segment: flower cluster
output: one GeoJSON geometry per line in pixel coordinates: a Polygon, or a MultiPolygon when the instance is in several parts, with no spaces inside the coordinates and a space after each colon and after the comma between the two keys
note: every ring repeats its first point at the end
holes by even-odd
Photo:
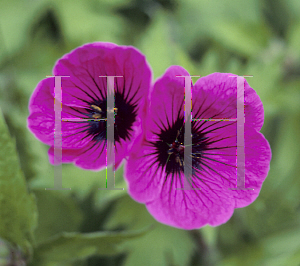
{"type": "MultiPolygon", "coordinates": [[[[267,175],[271,158],[271,152],[268,142],[260,132],[264,120],[263,105],[255,91],[244,80],[244,112],[245,190],[236,189],[237,173],[237,122],[232,120],[228,121],[219,121],[224,118],[237,118],[237,80],[228,73],[215,73],[199,79],[192,87],[192,110],[193,118],[211,118],[217,121],[196,120],[191,122],[191,136],[192,140],[191,165],[184,165],[184,137],[185,127],[184,108],[185,104],[184,79],[175,76],[189,76],[188,72],[180,66],[171,66],[155,83],[151,85],[151,70],[144,56],[135,48],[106,43],[91,43],[78,48],[62,57],[55,65],[52,73],[56,76],[71,76],[62,80],[62,163],[73,163],[77,166],[86,169],[99,170],[112,163],[106,161],[107,138],[106,133],[107,125],[104,119],[108,116],[107,103],[107,85],[105,79],[98,76],[123,76],[114,80],[115,111],[114,137],[116,169],[125,159],[124,177],[128,184],[128,192],[133,199],[146,205],[147,209],[159,222],[172,226],[185,229],[199,228],[207,224],[216,226],[226,222],[232,215],[235,208],[245,207],[253,202],[259,194],[263,182],[267,175]],[[184,167],[190,167],[192,175],[190,182],[192,189],[184,189],[184,167]]],[[[54,97],[54,77],[42,80],[37,86],[30,100],[28,126],[39,140],[51,146],[49,150],[50,161],[54,164],[54,142],[55,114],[53,105],[54,97]]]]}

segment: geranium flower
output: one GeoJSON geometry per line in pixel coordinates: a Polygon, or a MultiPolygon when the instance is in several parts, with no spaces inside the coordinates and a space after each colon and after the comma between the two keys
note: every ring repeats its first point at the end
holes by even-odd
{"type": "MultiPolygon", "coordinates": [[[[114,138],[115,142],[115,163],[116,169],[120,165],[141,125],[140,116],[143,111],[144,99],[148,94],[151,80],[151,70],[144,57],[138,50],[132,47],[120,46],[110,43],[102,43],[98,42],[84,45],[70,52],[57,61],[53,69],[53,75],[58,76],[70,76],[62,78],[62,121],[61,125],[62,139],[62,163],[73,163],[77,166],[86,169],[100,170],[106,166],[106,158],[107,138],[106,134],[107,104],[107,79],[100,76],[124,76],[114,79],[115,112],[114,138]]],[[[37,138],[44,143],[51,146],[49,150],[50,163],[54,163],[54,137],[55,121],[54,100],[55,96],[54,89],[54,77],[50,77],[39,82],[30,99],[29,108],[28,127],[37,138]]]]}
{"type": "MultiPolygon", "coordinates": [[[[268,172],[271,158],[271,152],[268,142],[259,131],[263,124],[264,116],[262,102],[254,90],[245,82],[244,102],[245,120],[244,128],[245,152],[245,188],[252,188],[243,190],[235,190],[237,182],[236,150],[237,134],[237,121],[191,121],[192,145],[192,178],[191,183],[193,190],[184,190],[184,128],[184,79],[175,76],[189,76],[188,72],[179,66],[171,66],[166,72],[154,85],[146,115],[143,119],[143,131],[136,139],[124,169],[124,175],[128,185],[128,192],[134,200],[145,204],[151,215],[160,222],[172,226],[185,229],[192,229],[199,228],[207,224],[217,226],[229,220],[236,208],[244,207],[252,203],[257,197],[268,172]]],[[[214,73],[198,80],[192,88],[192,111],[193,119],[209,118],[220,119],[237,117],[237,78],[228,77],[233,74],[223,73],[214,73]]]]}

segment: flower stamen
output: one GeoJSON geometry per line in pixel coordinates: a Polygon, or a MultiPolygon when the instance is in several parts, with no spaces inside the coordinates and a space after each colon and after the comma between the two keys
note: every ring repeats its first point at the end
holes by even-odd
{"type": "Polygon", "coordinates": [[[93,104],[91,106],[95,111],[102,112],[102,109],[99,107],[93,104]]]}

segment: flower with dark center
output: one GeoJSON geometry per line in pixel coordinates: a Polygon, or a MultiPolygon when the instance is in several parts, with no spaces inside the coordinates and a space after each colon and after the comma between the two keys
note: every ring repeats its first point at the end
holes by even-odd
{"type": "MultiPolygon", "coordinates": [[[[109,115],[114,115],[114,131],[115,161],[117,169],[126,155],[136,135],[141,129],[141,115],[144,111],[145,101],[148,95],[151,79],[151,70],[144,57],[138,50],[132,47],[120,46],[110,43],[91,43],[78,48],[65,55],[55,64],[53,71],[54,76],[69,76],[61,78],[62,96],[61,128],[62,138],[62,163],[73,163],[81,168],[99,170],[106,166],[107,130],[107,119],[109,115]],[[107,78],[98,76],[123,76],[114,78],[114,107],[107,106],[107,78]]],[[[50,161],[54,164],[54,147],[55,113],[54,109],[55,89],[54,77],[41,80],[31,96],[29,107],[28,127],[39,140],[51,146],[49,150],[50,161]]],[[[112,163],[108,160],[108,165],[112,163]]]]}
{"type": "Polygon", "coordinates": [[[171,226],[186,229],[192,229],[199,228],[207,224],[216,226],[226,222],[232,215],[235,208],[245,207],[253,202],[259,194],[263,182],[267,175],[271,158],[271,152],[268,142],[260,132],[264,120],[263,107],[259,97],[245,80],[244,85],[244,108],[245,120],[244,127],[245,179],[245,189],[236,189],[237,175],[237,79],[225,73],[215,73],[199,79],[192,88],[192,118],[191,127],[192,148],[191,153],[191,165],[185,164],[184,157],[184,152],[187,147],[184,142],[185,125],[184,116],[184,79],[175,76],[188,76],[187,71],[177,65],[169,68],[163,76],[156,81],[151,92],[149,104],[142,123],[143,132],[136,138],[131,151],[125,164],[124,175],[128,185],[128,191],[132,198],[141,203],[145,203],[148,210],[158,221],[171,226]],[[184,184],[184,167],[191,167],[192,176],[187,180],[191,186],[186,188],[184,184]],[[199,119],[216,119],[207,121],[199,119]]]}

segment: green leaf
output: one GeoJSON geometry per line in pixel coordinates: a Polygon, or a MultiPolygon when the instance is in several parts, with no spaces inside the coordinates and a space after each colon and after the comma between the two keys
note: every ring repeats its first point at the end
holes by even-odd
{"type": "Polygon", "coordinates": [[[299,266],[300,256],[300,249],[297,251],[287,259],[286,258],[285,265],[294,266],[299,266]]]}
{"type": "Polygon", "coordinates": [[[119,9],[124,8],[128,6],[133,5],[132,1],[133,2],[135,1],[131,0],[96,0],[95,2],[95,6],[96,4],[100,6],[105,6],[106,8],[115,9],[119,9]]]}
{"type": "Polygon", "coordinates": [[[215,40],[227,48],[244,56],[256,56],[267,44],[270,34],[266,27],[264,27],[260,24],[256,24],[242,23],[240,21],[232,20],[223,20],[221,24],[217,21],[211,24],[209,29],[207,33],[211,35],[215,40]]]}
{"type": "Polygon", "coordinates": [[[238,266],[242,265],[247,266],[260,265],[264,265],[269,266],[269,264],[264,264],[262,263],[264,256],[263,250],[261,246],[258,244],[255,245],[251,244],[246,247],[238,247],[234,250],[234,254],[227,256],[227,254],[225,254],[225,258],[217,265],[224,266],[238,266]]]}
{"type": "Polygon", "coordinates": [[[287,41],[291,55],[291,59],[289,60],[293,60],[298,59],[299,61],[300,55],[300,49],[299,45],[300,41],[300,20],[299,22],[291,24],[289,27],[287,38],[287,41]]]}
{"type": "Polygon", "coordinates": [[[115,201],[114,208],[109,217],[105,225],[106,230],[112,230],[118,228],[125,228],[133,230],[137,230],[150,225],[157,224],[156,222],[148,212],[143,204],[140,204],[136,202],[127,195],[124,196],[115,201]]]}
{"type": "MultiPolygon", "coordinates": [[[[69,195],[75,193],[78,198],[82,200],[88,196],[92,191],[96,191],[100,188],[105,188],[106,184],[106,169],[99,171],[90,171],[82,169],[71,164],[62,164],[62,176],[63,188],[71,188],[71,190],[67,190],[63,192],[65,195],[69,195]]],[[[124,190],[108,190],[98,191],[96,194],[96,201],[95,203],[97,208],[101,208],[106,206],[109,202],[125,194],[127,190],[127,186],[124,180],[123,175],[123,165],[115,172],[115,188],[124,188],[124,190]]],[[[54,166],[48,163],[45,169],[41,169],[41,173],[38,178],[36,178],[30,182],[30,187],[36,190],[41,190],[45,191],[45,188],[53,188],[54,184],[54,166]]],[[[47,150],[45,150],[43,156],[46,155],[47,157],[47,150]]],[[[38,143],[38,140],[34,141],[38,143]]]]}
{"type": "Polygon", "coordinates": [[[284,3],[286,3],[286,7],[288,11],[290,16],[291,16],[292,19],[293,17],[293,21],[297,21],[299,22],[300,5],[300,2],[297,0],[289,0],[284,3]]]}
{"type": "Polygon", "coordinates": [[[16,0],[12,1],[8,0],[1,0],[0,3],[0,60],[2,59],[1,57],[8,56],[20,49],[25,42],[28,37],[29,33],[29,27],[38,12],[42,6],[45,2],[44,0],[38,1],[28,1],[16,0]]]}
{"type": "MultiPolygon", "coordinates": [[[[273,156],[270,173],[265,185],[267,189],[264,194],[265,197],[269,197],[273,207],[277,206],[276,211],[277,216],[272,216],[274,223],[281,223],[277,225],[282,225],[283,221],[291,223],[293,221],[299,223],[299,213],[296,211],[300,203],[299,196],[300,183],[298,178],[300,169],[299,165],[300,151],[299,146],[294,140],[298,138],[300,130],[300,124],[294,121],[299,121],[299,113],[287,109],[281,108],[281,113],[283,114],[283,118],[280,122],[280,126],[277,133],[275,143],[272,148],[273,152],[273,156]],[[290,214],[288,217],[286,211],[290,209],[290,214]]],[[[294,99],[291,99],[290,104],[292,107],[294,99]]],[[[286,95],[292,92],[287,90],[286,95]]],[[[299,98],[295,94],[293,98],[299,98]]],[[[283,101],[286,97],[282,97],[283,101]]]]}
{"type": "Polygon", "coordinates": [[[160,10],[155,16],[151,25],[147,31],[143,35],[140,41],[137,45],[145,55],[147,59],[153,70],[154,78],[156,78],[160,76],[164,73],[166,69],[172,65],[180,65],[190,72],[191,75],[197,75],[196,68],[191,61],[187,55],[184,50],[181,49],[172,38],[172,36],[170,33],[173,27],[171,18],[167,14],[160,10]]]}
{"type": "Polygon", "coordinates": [[[242,75],[253,75],[253,77],[246,79],[250,86],[256,91],[264,105],[264,109],[266,117],[275,113],[279,110],[278,105],[278,101],[274,100],[280,89],[280,81],[282,77],[282,64],[283,50],[281,44],[275,41],[270,42],[270,46],[261,54],[261,58],[250,58],[248,65],[237,74],[242,75]]]}
{"type": "Polygon", "coordinates": [[[254,49],[260,48],[265,45],[270,33],[267,28],[263,19],[261,8],[258,0],[241,1],[237,0],[227,1],[217,0],[213,1],[197,0],[178,0],[180,7],[176,13],[177,21],[175,32],[179,35],[177,39],[185,47],[189,49],[193,47],[196,42],[207,39],[217,41],[220,45],[225,46],[233,52],[248,56],[255,55],[258,51],[254,49]]]}
{"type": "Polygon", "coordinates": [[[272,235],[262,240],[262,244],[266,253],[267,254],[271,257],[283,255],[291,255],[293,254],[300,249],[300,231],[297,227],[292,229],[286,230],[272,235]]]}
{"type": "Polygon", "coordinates": [[[125,266],[136,265],[157,265],[166,266],[171,264],[168,263],[172,263],[171,265],[181,265],[183,266],[188,265],[192,254],[195,249],[195,245],[188,235],[188,231],[183,230],[171,227],[162,224],[158,224],[153,230],[143,237],[129,242],[124,244],[129,253],[125,260],[125,266]]]}
{"type": "Polygon", "coordinates": [[[200,65],[199,66],[198,71],[199,75],[204,76],[208,75],[215,72],[219,72],[220,70],[219,66],[220,64],[220,57],[219,57],[217,49],[210,48],[204,55],[200,65]]]}
{"type": "Polygon", "coordinates": [[[241,243],[234,248],[236,249],[231,248],[230,253],[226,252],[224,254],[224,258],[220,264],[222,266],[235,266],[244,265],[246,266],[257,265],[275,266],[292,265],[299,266],[300,248],[300,231],[297,226],[295,228],[282,231],[278,231],[275,233],[265,237],[261,237],[257,241],[245,243],[241,243]]]}
{"type": "Polygon", "coordinates": [[[129,253],[125,260],[125,266],[136,265],[156,265],[167,266],[169,262],[174,263],[171,265],[187,265],[195,248],[195,244],[190,237],[188,231],[175,228],[156,222],[148,212],[144,204],[140,204],[134,201],[127,195],[116,201],[115,208],[107,222],[106,227],[109,228],[124,228],[136,229],[151,225],[154,225],[154,229],[147,234],[139,238],[127,242],[122,245],[123,250],[129,252],[129,253]]]}
{"type": "Polygon", "coordinates": [[[39,223],[35,232],[36,241],[40,242],[52,236],[62,232],[71,232],[79,230],[79,226],[80,226],[83,219],[83,214],[79,207],[71,196],[61,191],[54,191],[36,190],[35,193],[37,199],[37,203],[39,214],[39,223]]]}
{"type": "Polygon", "coordinates": [[[21,170],[17,153],[16,152],[15,142],[11,138],[1,112],[0,110],[0,190],[0,237],[6,240],[16,246],[20,246],[25,254],[29,255],[31,248],[31,243],[33,240],[33,232],[36,226],[37,220],[37,209],[34,195],[27,190],[25,179],[21,170]]]}
{"type": "Polygon", "coordinates": [[[65,262],[85,259],[94,255],[101,255],[103,256],[119,254],[121,250],[118,248],[118,244],[130,239],[139,237],[145,234],[149,229],[149,228],[137,231],[123,232],[98,232],[82,234],[80,233],[63,233],[52,238],[40,244],[34,251],[35,256],[34,259],[34,265],[44,265],[44,263],[55,262],[65,262]]]}
{"type": "Polygon", "coordinates": [[[102,41],[118,43],[124,26],[124,24],[121,17],[113,15],[109,9],[109,8],[92,1],[86,1],[80,0],[75,3],[71,0],[60,1],[56,0],[51,0],[53,7],[57,10],[60,17],[63,32],[68,40],[79,45],[88,42],[102,41]]]}

